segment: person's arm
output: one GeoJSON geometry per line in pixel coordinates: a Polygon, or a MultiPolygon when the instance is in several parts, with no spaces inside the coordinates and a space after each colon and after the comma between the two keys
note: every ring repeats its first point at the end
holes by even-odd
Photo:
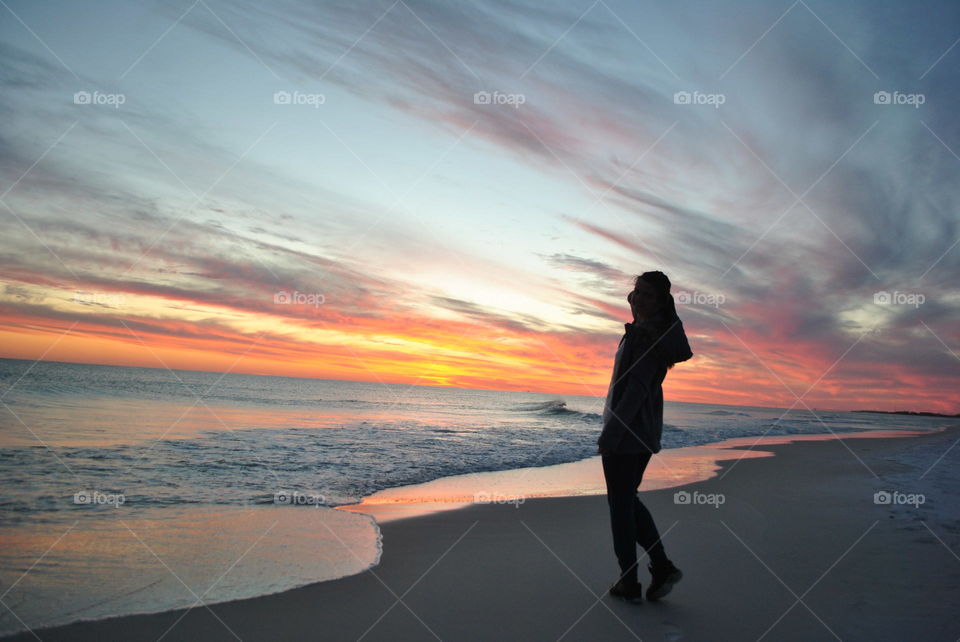
{"type": "Polygon", "coordinates": [[[628,426],[636,416],[649,395],[651,386],[655,373],[655,366],[651,355],[641,351],[637,359],[624,370],[623,379],[623,390],[612,410],[610,419],[604,425],[598,441],[598,448],[604,452],[614,452],[622,439],[632,429],[628,426]]]}

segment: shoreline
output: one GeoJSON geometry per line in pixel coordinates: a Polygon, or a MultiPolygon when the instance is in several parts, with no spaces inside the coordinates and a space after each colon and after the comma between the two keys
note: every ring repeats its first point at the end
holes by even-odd
{"type": "MultiPolygon", "coordinates": [[[[95,564],[58,567],[57,578],[20,590],[5,602],[7,611],[0,637],[26,630],[18,622],[46,628],[134,615],[156,614],[191,607],[201,595],[208,605],[266,596],[362,573],[378,565],[383,549],[381,526],[389,522],[482,504],[521,504],[533,498],[606,495],[599,455],[576,461],[535,467],[457,474],[419,483],[386,488],[364,497],[361,503],[301,509],[272,504],[245,506],[184,506],[123,516],[115,512],[106,523],[90,515],[80,515],[68,531],[70,536],[52,541],[51,557],[122,560],[126,570],[111,563],[99,572],[95,564]],[[60,590],[46,590],[52,580],[63,586],[60,590]],[[82,587],[96,577],[88,592],[82,587]],[[221,578],[223,570],[230,567],[228,576],[221,578]],[[256,545],[256,554],[244,555],[256,545]]],[[[651,461],[644,478],[644,491],[674,487],[716,477],[722,460],[773,456],[770,452],[751,446],[835,438],[830,433],[742,437],[698,445],[666,449],[651,461]]],[[[918,433],[896,429],[840,433],[847,437],[911,436],[918,433]]],[[[12,537],[9,546],[30,547],[29,539],[12,537]]],[[[25,563],[34,563],[44,552],[38,549],[25,563]]]]}
{"type": "MultiPolygon", "coordinates": [[[[775,438],[789,443],[757,443],[756,449],[774,454],[724,461],[713,478],[681,485],[687,492],[727,495],[723,506],[678,505],[673,502],[673,487],[640,492],[656,518],[669,552],[690,577],[677,590],[677,600],[641,606],[610,603],[603,593],[616,574],[604,498],[596,495],[530,498],[520,505],[468,504],[459,509],[380,523],[384,551],[377,565],[358,574],[254,598],[145,615],[131,615],[70,624],[41,631],[44,639],[78,639],[115,638],[155,640],[170,628],[165,639],[236,639],[230,629],[243,639],[315,639],[318,629],[334,639],[357,639],[370,627],[365,639],[412,636],[422,640],[433,636],[486,639],[504,627],[528,636],[557,638],[563,631],[550,628],[563,620],[563,605],[571,613],[588,612],[567,637],[605,635],[634,640],[633,627],[623,619],[629,616],[677,639],[670,626],[691,633],[713,620],[702,612],[683,615],[685,600],[701,596],[703,577],[724,578],[724,568],[715,557],[697,555],[690,527],[680,527],[685,510],[700,529],[708,525],[739,549],[738,572],[759,570],[766,589],[752,599],[762,602],[769,594],[792,596],[782,584],[742,544],[778,526],[767,518],[772,512],[789,525],[784,536],[805,526],[796,513],[824,511],[830,506],[795,505],[785,511],[770,494],[792,479],[781,471],[817,467],[811,478],[792,478],[796,492],[804,494],[833,482],[836,495],[851,500],[852,487],[877,489],[871,469],[896,470],[898,466],[876,455],[903,452],[925,443],[942,445],[943,453],[960,432],[957,426],[905,439],[869,434],[844,442],[856,432],[820,440],[798,435],[775,438]],[[519,606],[555,613],[537,628],[508,614],[519,606]],[[667,608],[676,623],[647,619],[667,608]]],[[[890,519],[917,517],[896,507],[878,507],[861,491],[846,510],[829,510],[812,521],[831,524],[851,514],[891,510],[890,519]]],[[[916,526],[907,538],[926,534],[927,551],[944,569],[940,582],[953,578],[953,584],[941,586],[941,597],[956,596],[960,573],[950,574],[950,549],[916,526]]],[[[811,557],[790,554],[773,566],[779,576],[805,575],[806,569],[795,567],[811,557]]],[[[800,628],[813,636],[833,637],[801,604],[783,619],[792,623],[804,612],[815,628],[800,628]]],[[[960,630],[947,615],[937,612],[935,636],[949,630],[955,640],[960,630]]],[[[782,611],[843,551],[830,552],[782,611]]],[[[942,471],[953,472],[945,454],[923,483],[944,482],[942,471]]],[[[743,625],[734,614],[726,615],[722,629],[732,631],[743,625]]],[[[956,536],[951,522],[938,535],[945,542],[956,536]]],[[[832,544],[831,533],[820,533],[818,547],[832,544]]],[[[880,640],[893,628],[877,627],[880,640]]],[[[27,632],[6,639],[35,639],[27,632]]],[[[958,487],[950,482],[943,487],[955,494],[958,487]]],[[[927,516],[931,505],[919,507],[927,516]]],[[[936,599],[949,607],[950,599],[936,599]]],[[[717,596],[733,591],[725,587],[717,596]]],[[[876,583],[860,583],[862,589],[876,583]]]]}
{"type": "MultiPolygon", "coordinates": [[[[572,497],[607,494],[598,454],[580,460],[544,466],[455,474],[419,483],[386,488],[362,498],[360,502],[332,507],[337,510],[369,515],[379,524],[460,509],[475,503],[514,503],[548,497],[572,497]]],[[[643,491],[672,488],[711,479],[719,473],[722,461],[774,456],[762,447],[809,441],[874,438],[902,438],[946,431],[951,427],[945,425],[934,431],[913,431],[904,429],[868,430],[852,432],[736,437],[698,445],[664,449],[653,457],[645,473],[642,487],[643,491]]]]}

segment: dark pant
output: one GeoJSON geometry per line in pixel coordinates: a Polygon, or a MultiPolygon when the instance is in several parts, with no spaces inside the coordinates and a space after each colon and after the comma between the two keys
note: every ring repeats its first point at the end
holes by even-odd
{"type": "Polygon", "coordinates": [[[602,462],[607,491],[615,553],[624,578],[628,581],[637,579],[637,553],[636,544],[641,544],[655,566],[668,560],[652,515],[636,495],[652,453],[602,455],[602,462]]]}

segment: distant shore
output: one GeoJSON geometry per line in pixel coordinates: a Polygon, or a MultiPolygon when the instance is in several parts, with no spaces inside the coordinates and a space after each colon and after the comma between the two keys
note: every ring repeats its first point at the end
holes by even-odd
{"type": "MultiPolygon", "coordinates": [[[[686,486],[640,493],[657,519],[668,553],[685,572],[684,581],[662,602],[634,605],[613,601],[604,593],[616,576],[605,496],[534,498],[518,504],[487,504],[386,523],[381,526],[384,549],[379,565],[360,574],[272,595],[197,608],[79,623],[37,631],[43,640],[245,640],[311,640],[514,639],[537,640],[731,639],[956,640],[960,633],[960,568],[954,551],[960,550],[960,517],[955,499],[960,484],[960,427],[909,437],[804,440],[777,445],[757,443],[755,449],[776,455],[724,461],[718,476],[686,486]],[[677,500],[684,493],[694,501],[677,500]]],[[[37,639],[25,632],[14,639],[37,639]]]]}
{"type": "Polygon", "coordinates": [[[849,412],[862,413],[889,414],[919,416],[944,417],[947,418],[960,418],[960,413],[950,414],[922,411],[909,411],[905,410],[895,411],[869,410],[854,410],[849,412]]]}

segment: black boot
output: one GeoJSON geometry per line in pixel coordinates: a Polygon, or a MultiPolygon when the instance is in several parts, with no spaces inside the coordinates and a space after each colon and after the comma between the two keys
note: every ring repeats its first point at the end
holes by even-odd
{"type": "Polygon", "coordinates": [[[674,585],[682,579],[682,572],[669,561],[666,561],[660,564],[647,566],[652,576],[651,584],[648,589],[646,596],[647,600],[652,601],[657,600],[667,595],[672,590],[674,585]]]}
{"type": "Polygon", "coordinates": [[[643,598],[643,593],[642,586],[637,580],[627,577],[622,577],[614,586],[609,589],[609,595],[629,602],[636,603],[642,602],[643,598]]]}

